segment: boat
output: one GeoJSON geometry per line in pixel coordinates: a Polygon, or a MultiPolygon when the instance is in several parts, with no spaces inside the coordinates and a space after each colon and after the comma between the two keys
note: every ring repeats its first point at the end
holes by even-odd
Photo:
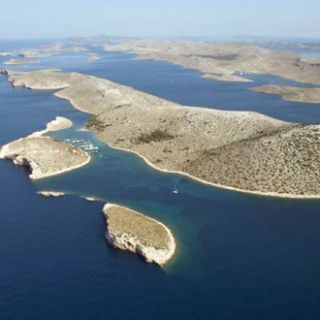
{"type": "Polygon", "coordinates": [[[172,192],[172,193],[177,194],[178,194],[178,191],[176,187],[175,187],[173,191],[172,192]]]}

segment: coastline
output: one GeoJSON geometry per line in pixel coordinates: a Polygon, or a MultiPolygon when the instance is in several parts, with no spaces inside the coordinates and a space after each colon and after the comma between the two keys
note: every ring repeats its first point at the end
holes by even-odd
{"type": "MultiPolygon", "coordinates": [[[[76,105],[76,104],[72,98],[64,97],[66,96],[59,95],[60,91],[58,91],[53,94],[53,95],[58,98],[68,101],[72,107],[81,112],[88,114],[95,115],[95,113],[92,113],[76,105]]],[[[90,131],[94,131],[89,129],[84,128],[81,129],[83,130],[90,131]]]]}
{"type": "MultiPolygon", "coordinates": [[[[262,185],[262,189],[271,189],[271,191],[255,191],[244,188],[239,188],[223,184],[216,183],[200,178],[183,170],[166,169],[166,166],[179,167],[186,168],[181,161],[188,152],[182,153],[166,153],[165,157],[170,156],[163,164],[164,168],[156,165],[152,160],[153,156],[149,159],[146,155],[142,155],[139,151],[144,151],[144,154],[152,154],[156,148],[170,146],[171,148],[182,147],[188,142],[191,137],[190,133],[199,132],[189,130],[202,130],[203,136],[198,137],[206,149],[211,148],[219,148],[245,141],[249,141],[275,135],[275,141],[283,140],[283,136],[277,136],[278,131],[279,133],[294,129],[295,124],[282,122],[278,120],[253,112],[219,111],[214,109],[202,108],[178,105],[133,89],[104,79],[80,74],[72,73],[71,85],[68,85],[66,89],[54,93],[55,96],[69,101],[72,106],[79,111],[100,116],[102,115],[102,121],[114,121],[113,126],[97,133],[97,138],[104,143],[115,149],[131,152],[143,159],[149,166],[159,171],[183,175],[201,183],[218,188],[255,195],[273,197],[292,199],[320,199],[320,194],[315,191],[314,194],[304,194],[304,190],[298,190],[297,194],[286,192],[281,193],[272,191],[273,186],[272,184],[266,188],[262,185]],[[159,121],[165,119],[177,121],[185,118],[190,125],[187,129],[187,135],[183,141],[184,145],[179,144],[182,140],[178,140],[172,143],[169,136],[169,142],[157,144],[145,145],[141,150],[141,144],[135,144],[131,142],[124,143],[125,146],[116,146],[117,141],[128,127],[126,122],[122,123],[116,121],[120,111],[123,114],[129,112],[130,123],[140,126],[148,120],[147,118],[140,121],[142,113],[149,117],[149,121],[153,119],[159,121]],[[73,84],[76,79],[88,80],[89,93],[96,92],[92,90],[98,85],[104,85],[106,90],[103,94],[103,100],[99,96],[98,105],[94,101],[84,101],[79,94],[84,84],[80,88],[73,84]],[[207,122],[203,128],[199,119],[208,120],[208,116],[212,116],[211,121],[219,122],[220,116],[225,123],[225,127],[230,122],[230,127],[225,129],[218,127],[212,130],[221,129],[216,140],[217,145],[210,146],[210,139],[215,132],[209,134],[204,130],[210,130],[207,122]],[[236,127],[240,122],[243,127],[243,135],[236,127]],[[138,111],[134,115],[136,119],[130,117],[130,113],[133,109],[138,111]],[[132,105],[123,104],[129,98],[132,97],[132,105]],[[230,129],[232,134],[239,135],[232,139],[230,134],[230,129]],[[229,136],[225,141],[224,129],[229,136]],[[150,105],[154,108],[149,111],[150,105]],[[86,109],[78,106],[86,106],[86,109]],[[106,135],[101,137],[101,133],[106,135]],[[177,159],[177,163],[172,162],[177,159]]],[[[44,73],[43,80],[47,79],[60,77],[60,81],[64,81],[65,77],[70,77],[70,74],[52,74],[44,73]]],[[[34,85],[28,85],[28,79],[32,79],[32,73],[18,77],[18,83],[25,83],[27,87],[32,89],[34,85]]],[[[131,126],[131,132],[127,138],[136,136],[135,127],[131,126]]],[[[153,130],[146,127],[141,132],[147,132],[153,130]]],[[[300,133],[303,135],[306,131],[302,128],[300,133]]],[[[171,133],[178,137],[176,130],[171,133]]],[[[284,175],[281,182],[286,183],[284,175]]],[[[156,121],[154,125],[159,125],[160,123],[156,121]]],[[[55,84],[59,87],[59,81],[55,84]]],[[[178,152],[178,150],[174,150],[171,152],[178,152]]],[[[41,72],[36,74],[41,76],[41,72]]],[[[273,157],[277,155],[269,154],[273,157]]]]}
{"type": "Polygon", "coordinates": [[[182,171],[169,170],[158,167],[147,159],[147,158],[135,151],[128,149],[117,147],[105,142],[97,136],[96,136],[100,141],[106,144],[113,149],[132,153],[140,158],[149,166],[158,171],[166,173],[182,175],[193,180],[209,186],[230,191],[241,193],[249,194],[258,196],[269,197],[279,198],[286,199],[320,199],[320,195],[302,195],[286,194],[282,194],[274,192],[265,193],[256,191],[246,190],[214,183],[205,180],[194,176],[182,171]]]}
{"type": "Polygon", "coordinates": [[[78,165],[73,166],[63,170],[57,171],[55,173],[43,175],[40,177],[32,177],[32,174],[28,176],[33,180],[33,181],[47,178],[55,176],[66,173],[73,170],[78,169],[90,163],[91,159],[91,157],[92,156],[88,155],[89,156],[85,163],[84,162],[78,165]]]}

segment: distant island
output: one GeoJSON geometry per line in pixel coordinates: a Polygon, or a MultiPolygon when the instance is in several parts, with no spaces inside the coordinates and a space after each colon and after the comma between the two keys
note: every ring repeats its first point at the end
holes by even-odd
{"type": "MultiPolygon", "coordinates": [[[[240,82],[247,81],[246,74],[268,74],[285,78],[304,83],[309,83],[320,87],[320,61],[316,59],[305,58],[293,53],[286,51],[277,51],[266,48],[253,43],[241,43],[237,42],[221,43],[216,43],[185,41],[156,41],[137,40],[133,41],[126,41],[110,45],[105,45],[105,50],[112,51],[124,51],[133,52],[137,55],[139,59],[145,59],[162,60],[181,65],[185,67],[197,70],[203,73],[204,78],[222,81],[240,82]]],[[[292,101],[307,102],[320,102],[320,92],[319,88],[312,90],[308,88],[287,87],[291,90],[290,97],[286,94],[284,97],[291,100],[292,96],[300,98],[292,98],[292,101]]],[[[270,89],[262,92],[270,93],[270,89]]]]}

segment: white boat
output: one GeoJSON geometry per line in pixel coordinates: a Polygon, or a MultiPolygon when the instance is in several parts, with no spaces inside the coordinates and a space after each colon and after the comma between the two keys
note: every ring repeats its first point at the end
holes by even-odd
{"type": "Polygon", "coordinates": [[[176,187],[175,188],[172,192],[172,193],[177,194],[178,194],[178,191],[176,187]]]}

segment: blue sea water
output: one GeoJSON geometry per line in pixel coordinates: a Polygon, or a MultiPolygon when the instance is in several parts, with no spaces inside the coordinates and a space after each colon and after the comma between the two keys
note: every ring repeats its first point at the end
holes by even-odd
{"type": "MultiPolygon", "coordinates": [[[[84,168],[56,177],[35,182],[29,180],[25,171],[9,162],[0,160],[0,319],[204,319],[282,319],[320,319],[320,257],[318,253],[320,242],[320,202],[316,200],[291,200],[262,197],[233,192],[206,186],[179,175],[161,173],[149,167],[135,155],[112,149],[98,141],[92,133],[80,130],[88,116],[73,109],[68,102],[54,97],[50,91],[34,91],[12,88],[5,77],[0,76],[0,145],[40,129],[56,115],[66,116],[75,123],[74,127],[51,135],[58,139],[68,140],[80,145],[87,141],[98,147],[90,164],[84,168]],[[104,201],[117,202],[142,211],[168,225],[176,236],[178,248],[175,258],[163,269],[147,264],[137,256],[112,249],[104,240],[105,224],[101,211],[104,201]],[[66,191],[72,195],[57,199],[38,196],[35,191],[43,189],[66,191]],[[80,199],[79,195],[99,197],[102,202],[90,203],[80,199]],[[178,194],[171,193],[176,186],[178,194]]],[[[282,102],[279,97],[251,93],[247,84],[220,83],[203,79],[197,72],[161,62],[132,60],[132,55],[100,52],[103,57],[99,62],[88,62],[85,55],[61,55],[41,62],[37,68],[58,66],[67,71],[78,71],[111,79],[180,103],[228,109],[248,108],[287,120],[291,117],[300,122],[320,122],[320,106],[282,102]]],[[[271,81],[288,81],[279,78],[260,76],[255,78],[256,84],[271,81]]]]}

